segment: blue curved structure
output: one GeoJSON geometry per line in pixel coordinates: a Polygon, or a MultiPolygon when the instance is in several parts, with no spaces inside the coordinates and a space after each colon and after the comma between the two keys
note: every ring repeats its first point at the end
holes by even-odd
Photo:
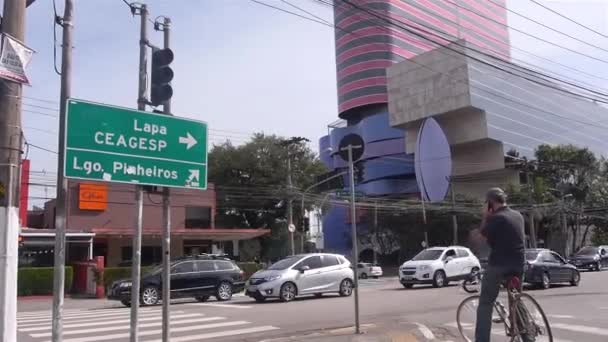
{"type": "MultiPolygon", "coordinates": [[[[329,170],[347,170],[348,166],[336,153],[340,141],[345,135],[353,133],[361,136],[365,144],[365,152],[357,164],[362,170],[361,178],[356,185],[356,191],[369,196],[386,196],[400,194],[409,194],[418,192],[414,169],[414,157],[405,153],[405,131],[389,127],[388,111],[381,111],[365,117],[357,123],[346,127],[332,129],[329,135],[322,137],[319,142],[320,152],[320,159],[329,170]]],[[[324,249],[347,255],[351,252],[350,224],[348,207],[333,205],[323,218],[324,244],[324,249]]],[[[361,230],[367,230],[366,223],[359,223],[357,227],[361,230]]],[[[347,190],[349,186],[349,177],[344,175],[344,183],[347,190]]]]}

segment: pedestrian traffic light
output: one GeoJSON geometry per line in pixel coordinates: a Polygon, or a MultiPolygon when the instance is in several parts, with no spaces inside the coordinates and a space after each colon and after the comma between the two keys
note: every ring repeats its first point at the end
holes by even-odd
{"type": "Polygon", "coordinates": [[[171,99],[174,92],[170,83],[174,76],[174,72],[169,65],[174,60],[174,55],[171,49],[163,49],[153,48],[152,57],[152,69],[150,102],[151,102],[153,106],[158,106],[171,99]]]}
{"type": "Polygon", "coordinates": [[[302,229],[305,233],[306,232],[310,231],[310,219],[308,217],[304,217],[303,220],[302,229]]]}

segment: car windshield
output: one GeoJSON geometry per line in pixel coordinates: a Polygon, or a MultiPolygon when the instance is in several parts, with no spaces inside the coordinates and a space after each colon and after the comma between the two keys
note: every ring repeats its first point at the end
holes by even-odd
{"type": "Polygon", "coordinates": [[[538,251],[526,251],[525,253],[525,257],[527,261],[532,261],[536,260],[539,253],[538,251]]]}
{"type": "Polygon", "coordinates": [[[444,250],[440,250],[432,249],[433,250],[428,249],[424,250],[415,256],[412,260],[416,261],[425,260],[435,260],[439,258],[442,254],[444,250]]]}
{"type": "Polygon", "coordinates": [[[269,267],[268,266],[268,270],[284,270],[290,267],[303,258],[302,256],[293,256],[295,257],[291,257],[284,259],[283,259],[273,264],[269,267]]]}
{"type": "Polygon", "coordinates": [[[146,274],[156,274],[161,272],[163,268],[162,264],[158,265],[155,265],[149,270],[144,273],[146,274]]]}
{"type": "Polygon", "coordinates": [[[575,254],[578,255],[596,255],[598,252],[598,248],[596,247],[584,247],[575,254]]]}

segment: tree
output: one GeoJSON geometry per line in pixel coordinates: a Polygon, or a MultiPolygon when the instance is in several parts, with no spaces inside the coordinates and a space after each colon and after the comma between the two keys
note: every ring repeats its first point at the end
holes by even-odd
{"type": "MultiPolygon", "coordinates": [[[[216,225],[224,227],[265,228],[272,230],[272,236],[262,239],[262,251],[267,253],[267,258],[278,258],[287,254],[286,199],[290,192],[286,185],[287,173],[287,148],[282,146],[286,139],[273,135],[255,134],[249,142],[236,147],[229,141],[213,147],[209,154],[209,182],[216,184],[217,202],[216,225]]],[[[326,170],[315,154],[304,142],[289,145],[289,154],[291,158],[293,183],[295,188],[304,188],[315,182],[315,177],[326,170]]],[[[294,206],[294,217],[300,217],[299,206],[294,206]]]]}

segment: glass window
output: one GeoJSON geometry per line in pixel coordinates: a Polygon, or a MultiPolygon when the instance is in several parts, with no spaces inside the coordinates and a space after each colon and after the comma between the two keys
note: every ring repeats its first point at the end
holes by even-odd
{"type": "Polygon", "coordinates": [[[233,263],[229,261],[227,261],[217,260],[219,261],[215,261],[216,270],[230,270],[234,269],[233,263]]]}
{"type": "Polygon", "coordinates": [[[564,259],[558,254],[554,252],[551,252],[551,255],[558,261],[556,262],[562,263],[566,263],[564,259]]]}
{"type": "Polygon", "coordinates": [[[449,257],[455,258],[456,256],[456,251],[452,249],[451,249],[447,251],[446,252],[444,256],[444,259],[447,259],[449,257]]]}
{"type": "Polygon", "coordinates": [[[458,257],[461,258],[469,257],[469,252],[463,249],[458,249],[457,252],[458,257]]]}
{"type": "Polygon", "coordinates": [[[559,261],[553,254],[549,252],[546,252],[542,254],[542,260],[543,262],[552,263],[559,263],[559,261]]]}
{"type": "Polygon", "coordinates": [[[185,209],[185,228],[196,229],[210,228],[211,224],[211,207],[195,206],[187,206],[185,209]]]}
{"type": "Polygon", "coordinates": [[[268,269],[269,270],[284,270],[290,267],[303,258],[300,256],[292,256],[294,257],[289,257],[281,260],[271,265],[268,269]]]}
{"type": "Polygon", "coordinates": [[[212,260],[204,260],[202,261],[198,261],[197,263],[198,269],[198,271],[213,271],[215,270],[215,266],[212,260]]]}
{"type": "Polygon", "coordinates": [[[183,262],[178,264],[173,267],[172,273],[176,274],[185,273],[194,272],[194,263],[192,262],[183,262]]]}
{"type": "Polygon", "coordinates": [[[587,246],[588,247],[584,247],[575,254],[578,255],[590,256],[598,254],[598,249],[597,247],[593,247],[587,246]]]}
{"type": "Polygon", "coordinates": [[[422,251],[413,258],[412,260],[416,261],[423,260],[435,260],[439,258],[442,254],[444,250],[434,249],[428,249],[422,251]]]}
{"type": "Polygon", "coordinates": [[[300,263],[298,268],[303,266],[307,266],[311,269],[315,269],[323,267],[322,266],[321,256],[313,256],[304,260],[300,263]]]}
{"type": "Polygon", "coordinates": [[[322,258],[323,263],[323,267],[327,267],[339,265],[340,263],[337,257],[333,256],[323,256],[323,260],[322,258]]]}
{"type": "Polygon", "coordinates": [[[525,257],[526,261],[534,261],[537,259],[539,252],[537,251],[526,251],[525,253],[525,257]]]}

